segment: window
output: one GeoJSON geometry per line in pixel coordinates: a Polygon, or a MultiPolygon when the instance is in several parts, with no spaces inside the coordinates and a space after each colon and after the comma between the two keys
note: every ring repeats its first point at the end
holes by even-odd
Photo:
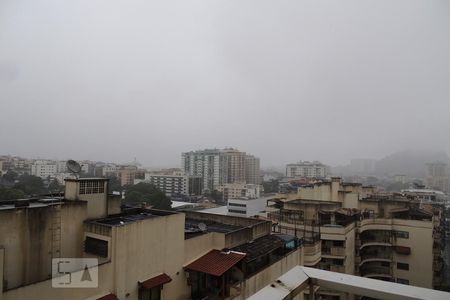
{"type": "Polygon", "coordinates": [[[159,286],[149,289],[140,288],[139,291],[139,300],[160,300],[161,298],[161,288],[162,287],[159,286]]]}
{"type": "Polygon", "coordinates": [[[79,192],[81,194],[91,194],[104,193],[104,182],[102,181],[94,181],[88,180],[90,181],[85,180],[84,181],[80,181],[79,192]]]}
{"type": "Polygon", "coordinates": [[[409,270],[409,264],[405,263],[402,263],[398,262],[397,265],[397,269],[405,270],[409,270]]]}
{"type": "Polygon", "coordinates": [[[102,257],[107,257],[108,255],[108,242],[100,239],[93,238],[88,236],[85,241],[84,248],[85,246],[85,252],[88,253],[96,255],[102,257]]]}
{"type": "Polygon", "coordinates": [[[243,211],[230,209],[228,211],[232,213],[245,214],[246,214],[246,211],[243,211]]]}
{"type": "Polygon", "coordinates": [[[393,231],[395,237],[400,238],[409,239],[409,232],[403,231],[393,231]]]}
{"type": "Polygon", "coordinates": [[[227,204],[230,206],[242,207],[246,207],[246,204],[232,203],[227,204]]]}
{"type": "Polygon", "coordinates": [[[402,284],[410,285],[409,284],[409,280],[400,278],[397,278],[397,283],[402,284]]]}
{"type": "Polygon", "coordinates": [[[333,241],[333,246],[336,247],[344,247],[344,241],[333,241]]]}

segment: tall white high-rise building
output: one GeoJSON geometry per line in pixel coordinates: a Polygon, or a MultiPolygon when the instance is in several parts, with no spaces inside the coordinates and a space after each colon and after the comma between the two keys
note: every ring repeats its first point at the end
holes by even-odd
{"type": "Polygon", "coordinates": [[[186,175],[203,177],[203,189],[209,191],[217,190],[219,186],[229,183],[258,183],[259,173],[259,159],[238,150],[229,148],[227,149],[209,149],[182,153],[182,169],[186,175]]]}

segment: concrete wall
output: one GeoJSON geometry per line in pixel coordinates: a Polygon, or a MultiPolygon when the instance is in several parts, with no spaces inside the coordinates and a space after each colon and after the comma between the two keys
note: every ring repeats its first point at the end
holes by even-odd
{"type": "Polygon", "coordinates": [[[86,289],[80,288],[53,288],[51,284],[51,280],[42,281],[37,283],[4,292],[2,300],[33,299],[96,299],[113,291],[114,289],[112,277],[113,278],[114,269],[112,264],[110,263],[99,266],[98,277],[99,275],[99,287],[86,289]]]}
{"type": "Polygon", "coordinates": [[[298,248],[297,250],[291,253],[284,257],[279,261],[264,269],[248,279],[232,288],[232,294],[229,299],[237,300],[241,300],[245,299],[249,297],[294,267],[298,265],[303,265],[303,248],[298,248]]]}
{"type": "Polygon", "coordinates": [[[121,211],[121,204],[122,202],[121,195],[108,195],[107,198],[108,204],[107,211],[107,215],[116,214],[120,213],[121,211]]]}
{"type": "MultiPolygon", "coordinates": [[[[55,207],[47,206],[40,207],[27,207],[4,210],[0,211],[0,246],[4,248],[5,257],[3,270],[5,283],[4,288],[10,289],[48,279],[51,275],[52,241],[52,236],[53,224],[59,220],[56,215],[58,213],[55,207]]],[[[86,203],[82,202],[63,203],[60,210],[61,218],[61,247],[60,249],[62,257],[82,257],[82,247],[83,227],[82,223],[86,215],[86,203]]],[[[59,255],[55,253],[52,255],[59,255]]]]}
{"type": "Polygon", "coordinates": [[[196,237],[185,240],[184,265],[186,265],[202,256],[207,253],[213,249],[221,250],[226,247],[225,244],[225,238],[224,234],[216,233],[208,233],[196,237]]]}
{"type": "MultiPolygon", "coordinates": [[[[75,180],[65,180],[65,197],[67,200],[80,201],[78,200],[87,201],[88,213],[87,217],[90,219],[101,218],[107,216],[108,208],[107,198],[108,196],[108,181],[106,180],[103,181],[104,187],[104,193],[100,193],[82,194],[79,193],[80,185],[80,181],[83,181],[83,179],[75,180]]],[[[96,179],[92,181],[98,181],[102,179],[96,179]]]]}
{"type": "Polygon", "coordinates": [[[162,299],[185,299],[189,297],[190,293],[183,267],[185,257],[184,230],[184,214],[174,214],[163,217],[157,217],[136,222],[122,226],[115,226],[112,233],[114,247],[112,253],[112,260],[115,267],[114,278],[115,294],[121,299],[125,299],[133,300],[138,299],[138,281],[143,281],[153,277],[161,273],[167,273],[172,279],[171,283],[165,284],[161,294],[162,299]]]}

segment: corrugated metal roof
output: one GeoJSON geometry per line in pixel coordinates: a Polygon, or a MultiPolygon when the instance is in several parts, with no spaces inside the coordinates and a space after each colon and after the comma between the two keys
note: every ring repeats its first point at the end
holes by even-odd
{"type": "Polygon", "coordinates": [[[150,289],[164,284],[169,282],[172,281],[171,277],[164,273],[163,273],[159,275],[151,278],[140,283],[140,286],[146,289],[150,289]]]}
{"type": "Polygon", "coordinates": [[[225,252],[218,250],[214,249],[209,252],[195,261],[186,266],[185,269],[196,271],[209,274],[215,276],[220,276],[230,269],[244,258],[246,254],[233,251],[225,252]]]}

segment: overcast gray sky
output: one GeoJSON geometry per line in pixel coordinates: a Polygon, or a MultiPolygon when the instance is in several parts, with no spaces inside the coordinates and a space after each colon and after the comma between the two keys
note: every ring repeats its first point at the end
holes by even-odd
{"type": "Polygon", "coordinates": [[[32,157],[67,158],[127,162],[135,157],[146,166],[177,166],[182,151],[216,147],[235,147],[260,157],[264,166],[278,165],[303,159],[318,159],[330,164],[340,164],[356,157],[382,157],[392,152],[408,148],[423,148],[450,151],[450,1],[377,0],[373,1],[246,1],[182,0],[178,1],[118,0],[0,0],[0,153],[32,157]]]}

